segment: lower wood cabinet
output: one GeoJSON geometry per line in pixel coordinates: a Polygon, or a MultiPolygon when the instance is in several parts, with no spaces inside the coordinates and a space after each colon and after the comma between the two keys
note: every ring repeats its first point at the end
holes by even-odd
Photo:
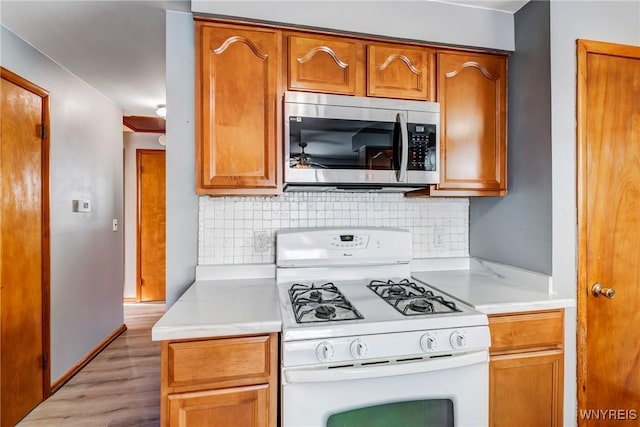
{"type": "Polygon", "coordinates": [[[242,427],[265,427],[270,426],[269,419],[269,384],[255,386],[231,388],[218,390],[210,390],[198,392],[180,393],[168,395],[168,415],[169,425],[182,427],[195,426],[242,427]]]}
{"type": "Polygon", "coordinates": [[[206,426],[211,427],[275,427],[277,422],[278,370],[278,334],[230,337],[196,340],[164,341],[161,348],[161,426],[182,427],[206,426]]]}
{"type": "Polygon", "coordinates": [[[492,344],[490,351],[489,406],[490,427],[497,427],[544,427],[562,426],[563,394],[563,360],[564,310],[554,310],[489,316],[492,344]]]}

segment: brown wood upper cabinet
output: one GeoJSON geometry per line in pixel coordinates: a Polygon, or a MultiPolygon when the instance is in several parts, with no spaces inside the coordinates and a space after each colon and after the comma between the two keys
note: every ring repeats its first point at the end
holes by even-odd
{"type": "Polygon", "coordinates": [[[437,76],[438,98],[441,108],[441,166],[440,183],[430,189],[430,195],[459,196],[497,196],[506,194],[506,170],[507,138],[506,134],[507,61],[507,56],[492,54],[483,54],[449,51],[440,51],[437,55],[437,76]]]}
{"type": "Polygon", "coordinates": [[[306,91],[351,95],[364,95],[364,46],[361,42],[347,38],[291,33],[288,37],[288,89],[306,91]]]}
{"type": "Polygon", "coordinates": [[[281,149],[278,97],[281,78],[281,31],[265,28],[210,23],[196,20],[196,192],[200,194],[277,194],[281,187],[280,169],[281,149]]]}
{"type": "Polygon", "coordinates": [[[367,44],[367,56],[368,60],[367,69],[367,96],[421,100],[428,101],[432,100],[435,93],[435,80],[429,77],[433,74],[431,70],[435,55],[432,49],[390,44],[372,44],[367,44]]]}

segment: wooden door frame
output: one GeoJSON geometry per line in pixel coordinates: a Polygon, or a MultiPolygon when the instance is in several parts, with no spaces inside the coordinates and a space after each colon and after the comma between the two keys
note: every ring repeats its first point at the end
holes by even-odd
{"type": "Polygon", "coordinates": [[[166,151],[161,149],[136,149],[136,293],[135,302],[142,302],[142,298],[141,263],[141,218],[140,213],[141,195],[140,186],[141,174],[140,170],[141,164],[141,156],[144,154],[155,154],[158,152],[162,152],[166,157],[166,151]]]}
{"type": "MultiPolygon", "coordinates": [[[[612,43],[593,41],[577,39],[577,89],[576,93],[577,123],[576,130],[577,150],[577,203],[578,259],[577,294],[577,339],[576,343],[577,361],[577,409],[587,409],[587,378],[588,372],[587,359],[587,306],[590,290],[587,281],[587,201],[587,120],[587,58],[589,54],[601,54],[640,59],[640,48],[612,43]]],[[[586,426],[586,420],[576,415],[579,426],[586,426]]]]}
{"type": "Polygon", "coordinates": [[[50,138],[49,109],[49,92],[18,75],[0,66],[0,77],[42,98],[42,123],[45,127],[44,136],[41,141],[41,185],[42,243],[41,247],[42,255],[42,345],[43,357],[47,357],[47,361],[44,365],[43,374],[43,401],[51,395],[50,330],[50,212],[50,138]]]}

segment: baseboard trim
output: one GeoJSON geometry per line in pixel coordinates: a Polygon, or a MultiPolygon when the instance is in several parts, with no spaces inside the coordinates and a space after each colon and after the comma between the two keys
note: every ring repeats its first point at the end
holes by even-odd
{"type": "Polygon", "coordinates": [[[127,330],[127,326],[124,323],[102,341],[57,379],[51,386],[51,394],[56,392],[83,368],[105,348],[119,336],[127,330]]]}

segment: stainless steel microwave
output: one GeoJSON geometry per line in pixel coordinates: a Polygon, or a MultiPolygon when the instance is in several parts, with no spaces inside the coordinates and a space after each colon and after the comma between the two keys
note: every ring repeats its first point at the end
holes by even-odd
{"type": "Polygon", "coordinates": [[[405,191],[425,187],[439,182],[439,103],[295,92],[285,92],[284,101],[285,191],[328,191],[335,190],[358,191],[405,191]]]}

